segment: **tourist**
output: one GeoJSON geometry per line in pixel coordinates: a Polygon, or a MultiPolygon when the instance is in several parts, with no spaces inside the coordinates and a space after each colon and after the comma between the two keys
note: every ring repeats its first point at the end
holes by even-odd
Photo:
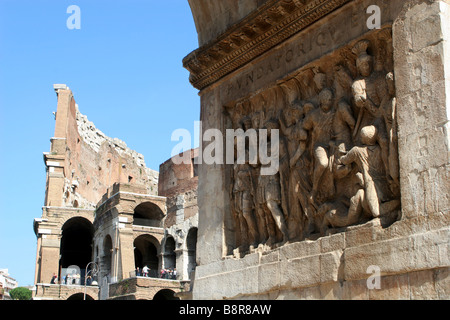
{"type": "Polygon", "coordinates": [[[51,283],[50,281],[51,284],[56,284],[56,281],[57,277],[55,273],[53,273],[53,275],[51,279],[51,283]]]}
{"type": "Polygon", "coordinates": [[[145,265],[142,270],[143,272],[143,276],[146,277],[148,276],[149,269],[147,265],[145,265]]]}

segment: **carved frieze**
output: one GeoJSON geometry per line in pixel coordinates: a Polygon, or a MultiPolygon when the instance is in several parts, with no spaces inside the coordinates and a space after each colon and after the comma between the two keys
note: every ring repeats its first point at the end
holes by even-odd
{"type": "Polygon", "coordinates": [[[395,87],[394,79],[391,30],[390,26],[369,33],[330,54],[303,67],[271,86],[224,106],[227,116],[228,129],[279,129],[279,171],[273,175],[260,175],[261,164],[249,163],[229,165],[231,210],[230,217],[234,230],[228,236],[234,237],[232,250],[240,254],[254,250],[259,247],[270,248],[290,242],[318,237],[352,225],[363,223],[375,218],[380,219],[382,224],[389,225],[398,218],[400,206],[395,87]]]}
{"type": "Polygon", "coordinates": [[[226,75],[237,69],[307,27],[351,0],[269,0],[257,10],[232,27],[215,41],[194,51],[183,59],[183,65],[190,73],[190,81],[194,87],[201,90],[226,75]]]}

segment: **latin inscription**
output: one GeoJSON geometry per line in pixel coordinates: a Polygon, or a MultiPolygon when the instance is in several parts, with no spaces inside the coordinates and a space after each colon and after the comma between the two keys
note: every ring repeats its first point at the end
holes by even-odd
{"type": "Polygon", "coordinates": [[[273,81],[302,66],[332,51],[367,32],[370,31],[367,27],[367,20],[369,16],[366,11],[369,5],[373,3],[381,8],[381,23],[386,23],[388,14],[382,15],[390,11],[389,5],[383,0],[366,1],[368,5],[349,6],[340,14],[340,18],[335,17],[331,18],[330,23],[303,31],[296,39],[287,43],[278,49],[279,53],[266,58],[262,57],[261,61],[255,63],[246,70],[235,76],[222,86],[223,96],[226,100],[230,99],[234,99],[247,92],[257,90],[269,82],[273,81]]]}

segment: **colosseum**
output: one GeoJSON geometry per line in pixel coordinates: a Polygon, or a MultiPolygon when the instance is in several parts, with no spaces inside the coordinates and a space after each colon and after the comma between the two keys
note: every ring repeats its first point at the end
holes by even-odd
{"type": "Polygon", "coordinates": [[[121,140],[109,138],[100,131],[80,111],[70,88],[63,84],[55,84],[54,89],[57,95],[57,109],[55,123],[55,133],[51,140],[51,151],[43,153],[47,174],[45,201],[41,218],[34,219],[34,230],[38,240],[35,277],[36,289],[34,299],[52,299],[56,300],[79,299],[118,299],[125,300],[148,299],[176,299],[190,294],[190,284],[195,266],[198,218],[197,197],[198,175],[194,162],[198,149],[186,151],[192,160],[190,164],[175,165],[170,159],[161,165],[158,172],[146,167],[143,156],[130,148],[121,140]]]}

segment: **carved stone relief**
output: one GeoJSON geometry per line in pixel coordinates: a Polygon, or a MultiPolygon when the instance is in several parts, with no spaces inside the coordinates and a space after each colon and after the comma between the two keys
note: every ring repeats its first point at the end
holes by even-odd
{"type": "Polygon", "coordinates": [[[304,67],[272,86],[225,106],[229,125],[234,129],[279,129],[279,169],[276,174],[268,176],[260,175],[261,165],[249,163],[229,165],[231,181],[230,195],[234,245],[233,251],[236,256],[259,249],[269,249],[290,242],[316,238],[352,225],[363,223],[378,217],[382,224],[387,226],[399,218],[400,206],[395,87],[394,82],[391,28],[387,27],[373,32],[304,67]]]}

